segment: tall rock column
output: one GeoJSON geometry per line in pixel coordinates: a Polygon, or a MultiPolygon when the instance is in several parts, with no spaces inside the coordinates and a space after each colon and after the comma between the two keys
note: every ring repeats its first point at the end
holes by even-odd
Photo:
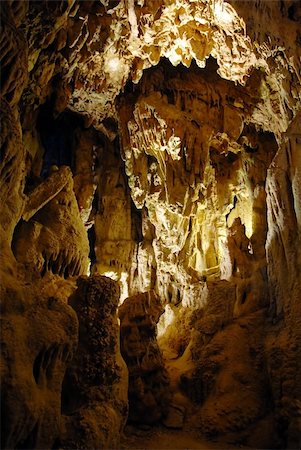
{"type": "Polygon", "coordinates": [[[79,319],[79,345],[75,356],[66,374],[63,386],[62,399],[62,409],[64,416],[64,427],[61,437],[62,446],[66,449],[99,448],[118,448],[120,435],[127,417],[127,370],[119,350],[119,330],[116,311],[120,294],[118,284],[109,278],[96,275],[92,277],[80,277],[77,281],[78,288],[69,301],[75,310],[79,319]]]}

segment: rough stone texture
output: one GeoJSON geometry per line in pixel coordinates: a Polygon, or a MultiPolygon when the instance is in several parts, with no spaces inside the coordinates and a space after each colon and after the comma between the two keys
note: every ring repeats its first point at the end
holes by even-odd
{"type": "Polygon", "coordinates": [[[70,178],[70,173],[68,167],[61,167],[61,168],[52,172],[50,176],[35,189],[30,193],[28,198],[23,212],[22,217],[26,222],[37,213],[41,209],[51,200],[58,195],[68,182],[68,178],[70,178]]]}
{"type": "MultiPolygon", "coordinates": [[[[197,391],[191,391],[192,399],[202,404],[200,415],[195,417],[196,423],[200,423],[203,432],[212,436],[216,434],[223,434],[230,431],[240,431],[246,429],[255,422],[266,415],[270,407],[270,396],[264,359],[263,345],[264,325],[264,312],[261,310],[238,320],[237,322],[230,324],[222,330],[218,327],[206,333],[196,326],[199,334],[195,336],[192,348],[192,357],[195,358],[198,369],[191,374],[194,379],[189,385],[197,391]]],[[[184,376],[182,380],[183,388],[188,381],[184,376]]],[[[208,322],[209,317],[204,316],[204,322],[208,322]]]]}
{"type": "MultiPolygon", "coordinates": [[[[300,147],[300,7],[297,1],[201,1],[195,0],[117,2],[108,0],[23,2],[15,0],[1,3],[1,93],[2,99],[0,180],[1,266],[4,290],[27,282],[28,298],[36,298],[33,292],[40,291],[43,299],[52,296],[65,303],[75,287],[74,275],[87,272],[88,244],[81,221],[94,228],[96,245],[93,270],[118,280],[122,285],[122,299],[154,288],[166,305],[159,324],[160,342],[169,370],[175,369],[171,387],[187,406],[186,421],[197,411],[195,425],[208,434],[232,435],[231,440],[254,447],[300,447],[300,147]],[[59,153],[57,166],[67,157],[71,168],[65,188],[48,201],[44,183],[35,191],[48,154],[51,139],[53,151],[59,153]],[[26,224],[19,222],[26,199],[27,194],[41,191],[47,202],[26,224]],[[68,128],[59,118],[72,108],[68,128]],[[43,123],[49,119],[50,134],[43,136],[43,123]],[[69,144],[62,149],[61,142],[69,134],[69,144]],[[72,189],[72,175],[78,209],[72,189]],[[11,243],[18,260],[11,254],[11,243]],[[43,107],[49,112],[43,118],[43,107]],[[242,398],[247,406],[242,410],[242,398]]],[[[16,436],[20,445],[34,446],[30,426],[12,419],[4,428],[16,436]]],[[[41,422],[40,435],[53,439],[58,426],[52,415],[48,425],[41,422]],[[52,422],[54,433],[47,433],[52,422]]],[[[100,403],[86,418],[87,430],[97,429],[93,417],[106,411],[100,403]]],[[[43,302],[33,307],[31,315],[49,317],[43,302]]],[[[93,446],[98,437],[87,432],[81,446],[93,446]]],[[[10,307],[25,317],[30,302],[25,301],[24,311],[12,301],[10,307]]],[[[9,319],[12,335],[20,336],[20,330],[14,318],[9,319]]],[[[3,371],[9,366],[14,349],[10,347],[3,371]]],[[[30,364],[41,349],[28,350],[30,364]]],[[[54,397],[58,403],[60,380],[57,379],[54,397]]],[[[111,412],[112,430],[119,420],[111,412]]],[[[140,383],[132,389],[141,394],[140,383]]],[[[20,371],[20,386],[25,382],[20,371]]],[[[62,363],[59,378],[65,370],[62,363]]]]}
{"type": "Polygon", "coordinates": [[[167,428],[175,429],[179,429],[183,428],[185,412],[185,408],[184,408],[179,405],[174,404],[170,404],[169,407],[167,416],[163,423],[167,428]]]}
{"type": "Polygon", "coordinates": [[[202,299],[196,308],[165,307],[166,319],[161,324],[159,344],[168,360],[169,373],[173,376],[174,392],[181,392],[190,398],[194,407],[188,405],[186,419],[189,424],[201,428],[202,432],[210,436],[219,435],[236,442],[268,448],[278,447],[282,443],[278,439],[276,418],[271,412],[273,402],[270,389],[269,372],[265,347],[265,338],[268,328],[266,317],[268,305],[268,298],[266,268],[262,261],[262,257],[249,253],[250,242],[245,233],[245,228],[242,224],[240,218],[236,218],[229,229],[227,244],[230,271],[226,280],[214,279],[207,279],[203,285],[202,299]],[[263,424],[261,431],[254,435],[254,423],[263,424]]]}
{"type": "Polygon", "coordinates": [[[119,350],[119,330],[116,313],[119,297],[119,288],[117,283],[105,277],[96,275],[92,277],[80,277],[77,281],[78,288],[70,299],[70,303],[77,313],[79,320],[79,346],[65,377],[62,396],[62,411],[64,415],[64,421],[60,444],[66,449],[99,448],[118,448],[120,435],[127,417],[127,370],[119,350]]]}
{"type": "Polygon", "coordinates": [[[131,271],[134,275],[128,279],[129,292],[135,292],[137,285],[136,277],[140,278],[140,288],[155,288],[166,301],[174,303],[197,304],[201,295],[201,278],[227,278],[231,272],[231,263],[228,257],[228,230],[236,218],[240,217],[256,253],[264,258],[263,249],[266,231],[264,182],[267,169],[277,148],[276,140],[268,133],[257,133],[255,127],[247,124],[254,107],[259,102],[251,89],[247,90],[220,79],[216,74],[216,67],[212,61],[203,71],[198,68],[175,69],[166,63],[144,74],[139,85],[142,92],[139,96],[133,91],[120,100],[120,112],[122,147],[131,195],[136,207],[142,210],[142,222],[141,227],[143,240],[137,247],[137,256],[132,261],[131,271]],[[249,109],[244,106],[251,101],[253,105],[249,109]],[[152,272],[155,266],[155,277],[152,272]]]}
{"type": "MultiPolygon", "coordinates": [[[[128,286],[129,282],[131,261],[135,258],[136,245],[141,239],[141,228],[140,211],[135,217],[136,209],[132,202],[129,191],[122,161],[120,157],[120,150],[117,140],[111,142],[105,139],[102,147],[98,154],[98,166],[97,173],[99,181],[96,193],[95,222],[95,230],[96,240],[95,245],[96,263],[93,269],[96,272],[101,273],[121,282],[121,300],[124,300],[128,295],[129,291],[128,286]]],[[[138,290],[141,290],[142,286],[140,284],[138,290]]]]}
{"type": "Polygon", "coordinates": [[[40,196],[44,198],[48,197],[49,201],[40,209],[36,213],[28,222],[21,222],[15,234],[13,249],[17,260],[25,265],[29,273],[43,277],[50,272],[65,278],[71,277],[87,273],[88,267],[88,258],[89,246],[86,232],[83,224],[80,218],[79,211],[75,196],[73,190],[73,181],[71,171],[67,167],[60,169],[65,175],[64,185],[59,187],[62,189],[54,197],[52,191],[49,187],[56,176],[53,174],[32,192],[30,199],[34,197],[37,190],[41,193],[40,196]]]}
{"type": "Polygon", "coordinates": [[[269,128],[273,126],[284,131],[288,124],[289,109],[295,110],[299,95],[297,90],[289,92],[284,77],[297,87],[299,65],[295,50],[298,37],[298,15],[296,22],[290,19],[289,7],[281,9],[281,2],[273,2],[274,6],[268,6],[268,2],[257,2],[251,9],[254,16],[258,15],[258,23],[262,23],[261,17],[270,15],[273,19],[274,40],[270,40],[257,25],[246,31],[246,25],[237,12],[245,16],[249,26],[249,12],[245,2],[233,2],[234,7],[225,2],[190,2],[186,0],[178,0],[172,3],[146,2],[142,1],[137,4],[133,2],[114,4],[107,2],[91,2],[74,6],[70,15],[67,42],[69,49],[64,52],[65,78],[69,83],[75,77],[75,82],[70,99],[71,107],[92,117],[97,127],[107,115],[114,117],[114,100],[129,78],[138,83],[144,70],[158,64],[162,58],[167,58],[175,66],[182,64],[189,68],[194,60],[200,68],[204,68],[210,55],[217,59],[219,74],[226,79],[245,83],[253,69],[263,73],[263,88],[270,93],[272,101],[266,96],[268,108],[262,107],[259,113],[255,112],[254,117],[269,128]],[[279,105],[283,113],[280,125],[277,117],[279,105]],[[283,27],[290,28],[290,34],[283,33],[283,27]],[[281,93],[285,92],[288,99],[286,103],[281,93]],[[270,58],[278,51],[278,59],[270,58]],[[257,35],[262,39],[257,42],[257,35]]]}
{"type": "MultiPolygon", "coordinates": [[[[68,298],[75,288],[72,280],[63,279],[87,273],[89,246],[87,236],[73,190],[73,176],[69,167],[52,168],[53,172],[44,182],[39,178],[42,167],[43,148],[37,127],[39,114],[36,110],[52,91],[52,78],[55,74],[56,51],[62,48],[64,37],[56,37],[57,32],[66,22],[66,17],[60,18],[66,8],[63,2],[30,2],[28,14],[25,19],[27,2],[10,1],[1,3],[1,153],[0,168],[1,204],[0,208],[1,224],[0,234],[1,244],[0,266],[1,292],[1,448],[52,448],[57,445],[62,435],[61,399],[63,378],[76,346],[78,335],[78,321],[74,311],[67,303],[68,298]],[[30,70],[30,83],[23,94],[22,102],[18,103],[30,70]],[[24,29],[29,43],[29,67],[27,67],[27,44],[24,38],[24,29]],[[22,135],[19,112],[16,106],[20,107],[22,125],[26,133],[22,135]],[[27,223],[21,220],[23,212],[27,223]],[[16,30],[16,26],[21,26],[23,31],[16,30]],[[48,46],[52,46],[52,50],[44,51],[48,46]],[[17,258],[12,254],[11,245],[17,258]]],[[[118,445],[119,436],[127,416],[127,372],[118,350],[118,331],[117,318],[110,315],[118,303],[119,292],[115,285],[112,289],[113,303],[112,308],[102,312],[107,314],[103,320],[111,333],[115,332],[111,343],[102,342],[103,361],[108,360],[108,353],[120,367],[118,383],[114,377],[115,366],[102,373],[99,382],[103,384],[103,392],[98,391],[98,397],[91,391],[91,396],[97,402],[94,409],[105,425],[101,437],[90,435],[88,428],[95,421],[95,417],[88,417],[93,409],[86,408],[88,435],[79,448],[87,445],[91,448],[102,446],[109,447],[118,445]],[[112,407],[102,405],[109,397],[112,402],[112,407]]],[[[53,83],[56,89],[54,108],[56,114],[63,111],[68,101],[68,90],[63,83],[53,83]]],[[[67,443],[75,431],[66,418],[63,436],[67,443]]],[[[90,363],[90,371],[100,369],[90,363]]],[[[108,329],[102,324],[103,336],[108,329]]],[[[108,280],[102,287],[113,285],[108,280]]]]}
{"type": "Polygon", "coordinates": [[[289,446],[294,447],[300,446],[301,428],[301,400],[300,385],[301,369],[300,365],[301,357],[300,352],[301,332],[300,309],[301,269],[300,230],[301,224],[300,218],[301,204],[300,185],[301,161],[300,157],[301,143],[300,113],[287,132],[285,140],[274,159],[268,173],[267,184],[269,228],[266,245],[267,251],[269,283],[271,295],[271,308],[275,325],[267,337],[267,351],[271,384],[275,403],[277,407],[279,427],[283,429],[289,446]]]}
{"type": "Polygon", "coordinates": [[[1,79],[0,94],[13,108],[19,101],[28,78],[27,63],[27,58],[28,54],[27,43],[23,32],[17,28],[24,17],[27,4],[22,5],[23,2],[11,2],[7,1],[1,3],[0,18],[0,30],[1,36],[0,41],[1,55],[0,59],[1,65],[1,79]]]}
{"type": "Polygon", "coordinates": [[[168,409],[168,405],[170,398],[169,383],[162,356],[156,340],[156,325],[163,310],[160,299],[155,293],[151,292],[140,294],[127,298],[119,309],[121,340],[121,351],[129,370],[129,420],[135,423],[150,424],[156,423],[166,416],[168,409]]]}
{"type": "Polygon", "coordinates": [[[1,270],[1,444],[1,448],[5,449],[18,448],[51,448],[59,435],[61,411],[61,389],[66,366],[71,359],[77,343],[77,337],[78,325],[76,315],[72,309],[59,299],[42,294],[40,290],[35,290],[33,286],[27,286],[17,281],[12,272],[8,274],[1,270]]]}
{"type": "Polygon", "coordinates": [[[78,128],[76,131],[75,136],[74,155],[75,153],[74,176],[74,190],[80,210],[80,214],[82,219],[85,224],[91,224],[94,222],[95,208],[93,208],[93,199],[100,179],[99,176],[99,154],[102,148],[102,142],[98,133],[92,128],[83,130],[78,128]]]}
{"type": "Polygon", "coordinates": [[[1,246],[4,245],[10,246],[14,229],[21,216],[24,205],[25,198],[23,194],[25,171],[25,153],[21,138],[21,132],[18,120],[6,101],[2,98],[0,101],[1,112],[0,116],[1,124],[1,137],[0,144],[1,148],[0,171],[0,198],[2,214],[0,220],[1,227],[0,231],[1,235],[1,246]]]}

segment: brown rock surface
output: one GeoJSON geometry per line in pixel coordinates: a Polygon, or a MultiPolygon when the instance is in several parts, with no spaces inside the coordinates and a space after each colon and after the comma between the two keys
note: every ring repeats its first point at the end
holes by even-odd
{"type": "Polygon", "coordinates": [[[1,408],[1,448],[5,449],[18,448],[51,448],[59,435],[61,412],[61,392],[63,379],[66,368],[71,359],[77,343],[78,322],[74,311],[62,301],[53,297],[48,297],[39,290],[18,283],[12,274],[8,275],[2,272],[1,277],[1,408]]]}
{"type": "Polygon", "coordinates": [[[54,173],[33,191],[26,206],[25,215],[27,219],[33,212],[37,211],[28,222],[21,222],[14,236],[14,253],[18,261],[23,263],[29,272],[42,277],[51,272],[62,277],[67,278],[87,273],[88,267],[88,260],[89,244],[84,226],[80,218],[79,211],[73,189],[73,181],[70,169],[63,166],[60,171],[54,173]]]}
{"type": "Polygon", "coordinates": [[[27,9],[21,4],[26,2],[14,2],[6,1],[1,4],[0,16],[1,30],[0,28],[1,35],[0,42],[1,54],[0,58],[1,66],[1,79],[0,92],[3,97],[12,107],[17,105],[20,99],[28,77],[27,64],[28,49],[26,40],[23,32],[17,28],[24,17],[24,11],[27,9]]]}
{"type": "Polygon", "coordinates": [[[163,311],[160,299],[157,295],[152,292],[148,292],[127,298],[119,309],[121,341],[121,351],[129,370],[129,420],[135,423],[150,424],[156,423],[166,416],[168,409],[168,405],[170,398],[169,383],[162,356],[156,340],[156,325],[163,311]]]}
{"type": "Polygon", "coordinates": [[[77,282],[78,288],[70,299],[70,303],[77,313],[79,320],[79,346],[65,376],[62,395],[62,411],[64,415],[64,420],[61,438],[61,444],[65,449],[98,448],[118,448],[120,435],[127,417],[127,370],[119,350],[119,331],[116,312],[119,296],[119,288],[117,283],[105,277],[96,275],[92,277],[80,277],[77,282]]]}
{"type": "Polygon", "coordinates": [[[21,132],[18,120],[6,101],[1,98],[1,112],[0,116],[1,124],[1,139],[0,143],[1,147],[0,176],[0,188],[1,212],[1,244],[4,245],[4,242],[10,246],[14,229],[20,218],[23,210],[25,198],[23,194],[25,171],[25,153],[21,138],[21,132]]]}
{"type": "Polygon", "coordinates": [[[271,385],[277,409],[280,426],[288,427],[287,432],[288,443],[293,447],[300,445],[301,428],[300,419],[301,394],[299,381],[301,376],[300,365],[301,358],[300,351],[301,333],[300,310],[301,268],[300,237],[300,179],[301,163],[300,156],[301,144],[300,113],[288,130],[285,140],[274,159],[269,170],[267,181],[268,203],[268,221],[267,252],[269,283],[271,295],[271,306],[275,325],[267,337],[267,348],[271,385]]]}
{"type": "Polygon", "coordinates": [[[258,448],[299,448],[301,432],[300,353],[301,344],[300,301],[301,262],[300,249],[301,192],[300,125],[301,92],[300,75],[300,7],[298,1],[187,0],[163,1],[31,1],[9,0],[1,2],[1,54],[0,255],[3,357],[1,380],[3,400],[9,414],[3,418],[3,447],[58,447],[60,390],[67,362],[65,348],[72,353],[76,340],[76,317],[67,303],[76,286],[77,276],[87,274],[90,252],[92,279],[80,278],[77,292],[73,298],[81,325],[79,351],[69,372],[74,374],[71,384],[80,393],[64,420],[66,426],[61,437],[67,447],[88,448],[116,446],[126,417],[125,372],[120,373],[120,382],[113,375],[120,360],[115,311],[118,301],[117,284],[99,277],[106,274],[121,286],[120,309],[123,353],[130,369],[130,418],[137,422],[154,422],[167,415],[167,403],[185,408],[184,426],[192,426],[209,435],[258,448]],[[154,290],[153,305],[145,293],[154,290]],[[45,178],[53,164],[59,169],[45,178]],[[111,336],[110,346],[103,335],[111,336]]]}

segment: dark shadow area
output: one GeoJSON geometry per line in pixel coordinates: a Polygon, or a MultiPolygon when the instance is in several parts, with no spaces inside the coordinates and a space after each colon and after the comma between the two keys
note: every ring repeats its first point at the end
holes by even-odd
{"type": "Polygon", "coordinates": [[[53,117],[53,108],[51,102],[47,102],[41,106],[37,121],[37,129],[40,135],[42,144],[45,150],[41,175],[43,179],[48,176],[50,167],[54,165],[59,166],[66,165],[74,169],[74,157],[72,149],[73,149],[74,133],[75,129],[83,125],[83,119],[78,115],[68,110],[65,111],[56,118],[53,117]]]}

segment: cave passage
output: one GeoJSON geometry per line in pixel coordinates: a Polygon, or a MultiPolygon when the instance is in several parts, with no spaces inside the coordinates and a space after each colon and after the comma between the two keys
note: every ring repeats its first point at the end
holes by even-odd
{"type": "Polygon", "coordinates": [[[301,12],[298,0],[237,0],[111,1],[107,0],[41,1],[3,0],[0,9],[0,234],[1,448],[42,450],[144,449],[301,449],[301,232],[301,33],[301,12]]]}

